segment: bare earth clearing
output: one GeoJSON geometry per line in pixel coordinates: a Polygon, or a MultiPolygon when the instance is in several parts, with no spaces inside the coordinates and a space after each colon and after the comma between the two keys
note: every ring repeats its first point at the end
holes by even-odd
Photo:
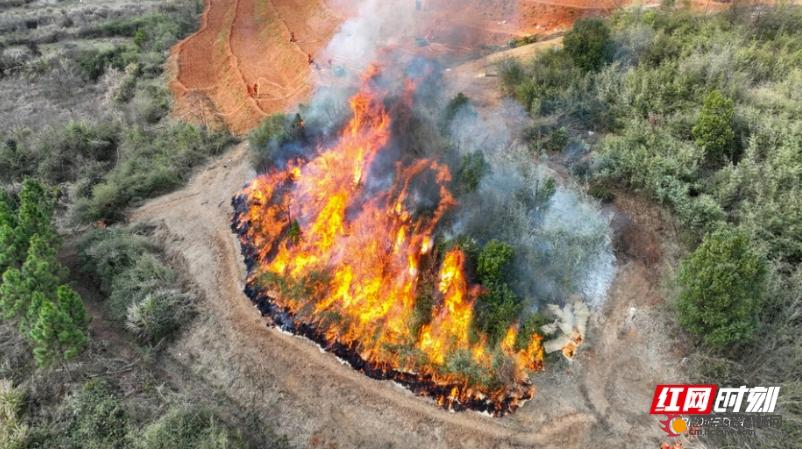
{"type": "MultiPolygon", "coordinates": [[[[328,61],[317,61],[317,67],[309,64],[308,55],[315,57],[346,19],[354,14],[354,2],[337,0],[206,0],[206,8],[199,31],[174,47],[169,64],[172,77],[171,88],[176,99],[176,112],[179,117],[205,123],[222,123],[237,134],[247,132],[269,114],[282,111],[307,99],[312,90],[309,80],[312,70],[329,70],[328,61]],[[255,92],[249,92],[248,86],[256,86],[255,92]]],[[[479,2],[464,0],[435,0],[423,2],[423,11],[414,12],[414,1],[404,3],[410,8],[409,14],[418,14],[421,24],[419,29],[411,30],[407,40],[413,47],[416,38],[427,37],[435,52],[459,53],[468,50],[473,51],[483,45],[504,45],[511,38],[548,32],[568,26],[580,17],[609,10],[618,5],[613,1],[556,0],[546,1],[520,0],[490,0],[479,2]]],[[[347,70],[349,61],[331,61],[336,65],[342,64],[347,70]]]]}

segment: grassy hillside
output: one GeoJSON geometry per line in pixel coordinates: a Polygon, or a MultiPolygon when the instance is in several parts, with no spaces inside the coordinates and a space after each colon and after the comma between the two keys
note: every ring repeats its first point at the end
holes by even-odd
{"type": "Polygon", "coordinates": [[[795,6],[747,8],[738,8],[716,15],[702,16],[681,10],[658,9],[622,12],[606,20],[580,21],[566,37],[564,49],[552,50],[526,65],[508,63],[503,70],[503,87],[528,109],[536,124],[530,135],[532,152],[548,154],[578,147],[588,149],[584,155],[570,160],[573,173],[585,182],[591,194],[609,201],[619,189],[637,193],[670,208],[682,225],[689,254],[674,281],[678,319],[696,343],[690,379],[728,385],[782,385],[778,411],[785,417],[783,433],[760,435],[762,447],[792,447],[802,436],[802,384],[798,375],[802,366],[802,345],[798,339],[802,324],[802,100],[802,10],[795,6]]]}

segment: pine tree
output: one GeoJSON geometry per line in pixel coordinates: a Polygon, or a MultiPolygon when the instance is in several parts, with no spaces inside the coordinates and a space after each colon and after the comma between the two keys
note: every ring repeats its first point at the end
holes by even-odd
{"type": "Polygon", "coordinates": [[[0,315],[3,319],[8,320],[15,319],[23,310],[27,310],[28,300],[29,297],[24,288],[22,275],[20,270],[16,268],[8,268],[2,277],[2,284],[0,284],[0,315]]]}
{"type": "MultiPolygon", "coordinates": [[[[15,231],[18,248],[22,251],[27,251],[28,245],[33,236],[37,235],[51,242],[55,242],[56,236],[52,222],[54,209],[54,201],[42,185],[34,180],[26,179],[19,195],[19,203],[15,231]]],[[[19,256],[24,258],[25,252],[19,256]]]]}
{"type": "Polygon", "coordinates": [[[55,298],[56,290],[64,276],[64,269],[56,258],[55,249],[49,240],[38,235],[34,235],[30,240],[28,252],[21,269],[9,268],[3,277],[3,282],[0,288],[0,309],[5,319],[22,318],[21,327],[25,332],[37,318],[39,303],[34,298],[34,293],[39,293],[46,298],[55,298]]]}
{"type": "Polygon", "coordinates": [[[0,275],[13,265],[13,263],[21,258],[17,244],[17,240],[15,236],[16,220],[16,214],[11,204],[11,200],[7,196],[4,191],[0,191],[0,275]]]}
{"type": "Polygon", "coordinates": [[[46,300],[39,292],[33,294],[38,297],[32,300],[41,302],[36,319],[31,328],[29,335],[33,345],[34,358],[40,367],[50,366],[56,361],[63,363],[75,357],[84,349],[88,340],[87,333],[88,319],[79,295],[67,286],[60,286],[57,291],[55,301],[46,300]]]}

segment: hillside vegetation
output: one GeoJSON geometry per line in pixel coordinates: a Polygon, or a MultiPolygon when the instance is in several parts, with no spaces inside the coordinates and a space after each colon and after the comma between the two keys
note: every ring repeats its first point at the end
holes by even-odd
{"type": "Polygon", "coordinates": [[[171,102],[163,72],[170,47],[197,27],[201,3],[193,0],[126,2],[88,2],[1,2],[0,7],[0,180],[0,448],[81,448],[114,449],[287,447],[285,442],[264,425],[245,430],[232,415],[237,408],[189,375],[184,386],[172,381],[163,368],[174,361],[161,350],[192,320],[197,292],[149,228],[105,225],[124,220],[127,209],[145,200],[182,186],[205,159],[222,153],[234,139],[226,132],[186,124],[167,117],[171,102]]]}
{"type": "Polygon", "coordinates": [[[526,65],[507,63],[502,73],[504,88],[527,108],[536,124],[531,133],[531,150],[536,153],[559,151],[578,144],[590,150],[571,164],[572,172],[585,182],[591,194],[610,201],[621,188],[667,206],[681,223],[690,255],[681,263],[675,282],[677,320],[696,342],[690,379],[725,385],[782,385],[777,411],[784,416],[784,432],[760,434],[760,447],[793,447],[802,437],[802,381],[798,378],[802,365],[802,267],[802,57],[802,9],[790,6],[738,8],[717,15],[701,16],[679,9],[623,11],[607,20],[592,19],[579,22],[565,37],[565,48],[549,51],[526,65]]]}

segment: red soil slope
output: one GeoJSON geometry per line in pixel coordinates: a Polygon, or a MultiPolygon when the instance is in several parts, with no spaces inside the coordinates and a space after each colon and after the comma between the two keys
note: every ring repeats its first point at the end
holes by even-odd
{"type": "MultiPolygon", "coordinates": [[[[234,134],[246,133],[269,114],[285,110],[305,100],[311,92],[309,55],[315,56],[328,42],[345,18],[353,14],[354,2],[342,0],[207,0],[200,30],[175,46],[170,61],[172,80],[170,85],[176,99],[175,114],[186,120],[227,126],[234,134]]],[[[598,13],[616,6],[615,1],[555,0],[424,0],[422,14],[427,17],[425,27],[414,30],[416,36],[425,35],[432,43],[432,50],[441,53],[465,54],[485,44],[500,45],[515,36],[552,31],[569,25],[580,16],[598,13]]]]}

